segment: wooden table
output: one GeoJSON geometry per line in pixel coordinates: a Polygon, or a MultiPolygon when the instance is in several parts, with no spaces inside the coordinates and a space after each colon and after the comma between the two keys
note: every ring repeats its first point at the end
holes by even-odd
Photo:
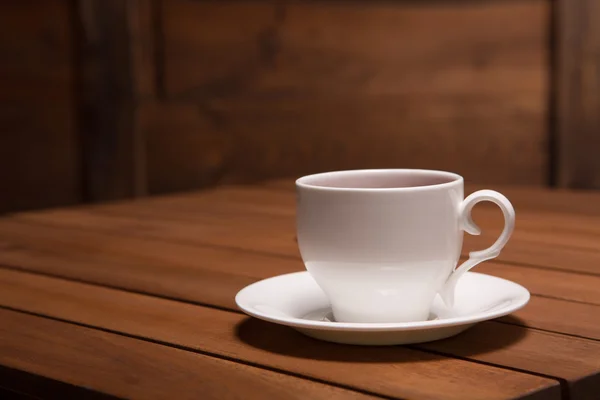
{"type": "MultiPolygon", "coordinates": [[[[477,271],[511,279],[527,287],[533,295],[530,303],[516,314],[481,324],[452,339],[419,345],[371,348],[339,345],[312,340],[288,328],[245,317],[234,305],[234,295],[244,286],[264,278],[303,269],[295,242],[295,194],[291,180],[251,186],[229,186],[207,191],[108,204],[14,214],[0,220],[0,389],[42,397],[205,399],[249,398],[270,399],[333,399],[399,398],[420,399],[600,399],[600,194],[559,192],[545,190],[498,188],[512,200],[517,211],[517,225],[512,240],[498,259],[478,266],[477,271]]],[[[465,252],[491,244],[502,225],[500,210],[483,205],[475,210],[475,219],[486,232],[480,237],[466,237],[465,252]]]]}

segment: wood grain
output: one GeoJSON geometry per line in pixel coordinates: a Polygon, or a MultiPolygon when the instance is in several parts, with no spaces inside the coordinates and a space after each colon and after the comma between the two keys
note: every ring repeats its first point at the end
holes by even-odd
{"type": "Polygon", "coordinates": [[[464,335],[436,342],[428,343],[418,346],[422,348],[439,351],[443,354],[448,354],[475,359],[499,365],[509,365],[523,370],[534,371],[550,375],[563,377],[573,374],[579,377],[575,380],[568,379],[570,398],[592,400],[597,397],[600,383],[598,372],[589,373],[581,372],[582,368],[589,368],[596,371],[600,366],[600,359],[594,355],[586,360],[572,355],[589,352],[595,352],[594,347],[600,346],[600,342],[594,341],[581,341],[555,334],[536,331],[528,331],[516,342],[510,346],[498,348],[490,351],[498,337],[513,337],[522,332],[520,327],[510,325],[485,323],[477,325],[474,329],[466,331],[464,335]]]}
{"type": "Polygon", "coordinates": [[[73,33],[71,28],[69,2],[65,0],[50,1],[29,0],[1,2],[0,7],[0,74],[2,85],[0,92],[0,125],[2,129],[0,144],[1,151],[0,164],[0,212],[74,204],[80,200],[79,154],[73,107],[73,53],[71,43],[73,33]]]}
{"type": "MultiPolygon", "coordinates": [[[[582,199],[576,193],[573,200],[563,202],[560,212],[545,210],[540,211],[525,201],[524,189],[507,188],[509,195],[516,194],[514,204],[517,210],[517,228],[509,244],[503,251],[500,260],[559,269],[565,269],[599,275],[600,249],[597,238],[600,233],[600,217],[567,212],[580,209],[582,199]]],[[[183,224],[194,221],[201,224],[207,223],[207,217],[212,217],[215,224],[222,224],[226,220],[238,219],[242,225],[244,220],[263,218],[260,224],[272,224],[273,217],[281,217],[281,222],[273,225],[273,229],[282,230],[283,220],[287,221],[287,230],[279,235],[289,244],[288,233],[295,230],[295,194],[290,190],[281,192],[241,186],[225,186],[217,189],[159,199],[149,202],[137,203],[135,207],[102,207],[99,211],[134,216],[172,220],[183,224]]],[[[481,237],[465,236],[464,256],[470,251],[490,246],[500,233],[504,222],[500,210],[494,205],[483,203],[473,210],[474,219],[484,229],[481,237]]],[[[553,198],[554,191],[539,190],[539,192],[531,191],[533,198],[553,198]]],[[[600,200],[589,194],[584,203],[597,208],[600,200]]],[[[233,245],[237,244],[229,241],[229,237],[225,235],[214,238],[222,244],[233,245]]],[[[276,251],[272,243],[263,251],[276,251]]],[[[281,249],[295,255],[295,249],[281,249]]],[[[505,193],[505,188],[501,186],[497,189],[505,193]]]]}
{"type": "MultiPolygon", "coordinates": [[[[19,216],[26,220],[63,224],[76,227],[118,231],[126,228],[135,230],[131,234],[158,239],[175,240],[185,243],[207,244],[294,257],[299,257],[295,236],[295,194],[235,187],[231,187],[194,194],[155,198],[130,204],[117,203],[80,210],[59,210],[37,214],[28,214],[19,216]]],[[[518,212],[517,229],[498,260],[560,270],[567,270],[596,275],[600,274],[597,263],[600,259],[600,247],[596,238],[599,234],[600,218],[525,210],[518,212]]],[[[474,210],[475,221],[483,228],[484,235],[478,237],[465,234],[463,254],[490,246],[500,233],[503,222],[500,212],[497,208],[480,206],[474,210]]]]}
{"type": "Polygon", "coordinates": [[[600,324],[598,324],[598,318],[600,314],[600,306],[561,300],[536,296],[532,296],[527,306],[517,312],[513,315],[501,318],[502,322],[519,325],[524,325],[528,327],[560,333],[596,340],[600,340],[600,324]]]}
{"type": "MultiPolygon", "coordinates": [[[[496,399],[512,398],[522,394],[534,399],[559,398],[559,392],[555,381],[535,376],[399,347],[371,348],[338,345],[312,340],[283,327],[247,319],[242,315],[94,286],[0,269],[0,305],[78,322],[84,324],[153,339],[278,369],[286,370],[304,376],[320,379],[387,396],[406,398],[443,399],[487,398],[496,399]],[[466,386],[468,391],[460,390],[466,386]]],[[[588,374],[593,368],[592,353],[600,343],[590,341],[587,353],[580,352],[583,340],[566,338],[560,342],[554,357],[560,359],[568,354],[577,361],[577,369],[564,370],[565,376],[577,383],[577,376],[588,374]]],[[[538,334],[521,328],[518,337],[501,337],[495,346],[521,340],[523,335],[531,336],[530,343],[540,338],[539,349],[550,342],[538,334]]],[[[558,362],[552,371],[563,373],[558,362]]],[[[542,355],[532,349],[536,357],[542,355]]]]}
{"type": "Polygon", "coordinates": [[[149,104],[142,105],[138,120],[140,128],[147,140],[146,144],[148,188],[150,194],[168,193],[201,187],[213,186],[221,180],[228,162],[229,154],[235,140],[227,134],[206,134],[212,131],[210,118],[219,119],[219,115],[205,117],[200,106],[191,105],[183,107],[175,106],[169,103],[149,104]]]}
{"type": "MultiPolygon", "coordinates": [[[[368,399],[370,396],[295,377],[208,356],[84,327],[7,310],[0,309],[0,337],[3,349],[0,353],[0,363],[12,368],[123,398],[166,399],[197,399],[200,393],[203,399],[245,398],[254,399],[269,397],[278,398],[353,399],[368,399]]],[[[69,393],[63,393],[63,397],[69,397],[69,393]]]]}
{"type": "Polygon", "coordinates": [[[545,270],[534,268],[528,268],[493,262],[486,262],[477,267],[474,271],[485,273],[514,281],[519,283],[526,287],[533,293],[540,295],[562,299],[600,305],[600,293],[597,288],[600,288],[600,276],[593,276],[574,274],[569,272],[545,270]]]}
{"type": "MultiPolygon", "coordinates": [[[[521,186],[487,183],[481,184],[473,182],[470,176],[465,175],[465,194],[467,195],[477,190],[486,189],[491,189],[499,191],[509,198],[518,211],[524,210],[557,213],[565,213],[578,216],[600,216],[600,192],[593,190],[572,189],[541,187],[521,186]]],[[[279,179],[271,179],[252,184],[251,187],[260,187],[287,192],[295,192],[295,185],[294,180],[301,176],[296,176],[279,179]]],[[[486,204],[482,203],[479,207],[486,204]]]]}
{"type": "Polygon", "coordinates": [[[513,185],[496,185],[491,188],[489,184],[484,185],[472,183],[468,178],[465,193],[469,193],[476,190],[485,189],[495,189],[500,191],[508,197],[517,208],[527,210],[545,211],[555,213],[567,213],[572,215],[587,216],[600,216],[600,192],[591,190],[582,190],[559,188],[515,186],[513,185]]]}
{"type": "MultiPolygon", "coordinates": [[[[245,188],[220,188],[219,190],[188,197],[179,197],[172,200],[139,203],[134,207],[104,207],[95,209],[101,213],[134,216],[177,221],[183,223],[190,222],[204,224],[222,225],[226,220],[241,225],[260,220],[277,230],[288,235],[295,230],[295,193],[285,194],[255,191],[245,188]]],[[[594,217],[531,211],[519,212],[518,228],[510,240],[521,245],[515,249],[523,253],[523,247],[543,255],[549,249],[563,248],[595,253],[600,253],[600,245],[596,237],[600,235],[600,218],[594,217]]],[[[473,249],[480,249],[491,245],[501,232],[504,221],[499,209],[490,204],[476,208],[473,212],[474,219],[485,228],[482,236],[478,237],[465,236],[464,255],[473,249]]],[[[222,237],[223,244],[234,245],[229,237],[222,237]]],[[[510,254],[512,249],[512,245],[507,247],[510,254]]],[[[509,254],[513,260],[520,259],[509,254]]],[[[600,273],[600,269],[595,268],[595,272],[600,273]]],[[[581,267],[584,271],[587,265],[581,267]]]]}
{"type": "Polygon", "coordinates": [[[369,3],[272,3],[261,1],[231,2],[190,2],[178,0],[164,3],[165,60],[167,64],[166,89],[169,96],[202,100],[240,96],[260,99],[269,96],[299,98],[309,95],[316,97],[344,95],[394,93],[464,95],[506,95],[516,88],[521,104],[535,105],[543,89],[543,67],[546,2],[538,1],[512,3],[470,4],[459,7],[455,4],[438,4],[427,7],[411,4],[369,3]],[[430,30],[431,25],[454,29],[430,30]],[[478,86],[478,80],[486,80],[486,87],[478,86]],[[514,22],[508,28],[506,21],[514,22]]]}
{"type": "MultiPolygon", "coordinates": [[[[252,282],[276,275],[305,270],[299,259],[273,257],[268,255],[218,248],[136,238],[131,235],[122,236],[47,225],[32,225],[4,219],[0,225],[0,264],[15,269],[34,272],[113,287],[237,311],[234,301],[234,294],[252,282]]],[[[476,270],[516,281],[526,286],[535,295],[532,304],[516,314],[519,319],[511,323],[600,340],[600,326],[595,321],[600,312],[600,299],[595,288],[600,286],[600,278],[493,263],[486,263],[476,270]],[[568,320],[563,319],[566,314],[570,316],[568,320]]]]}
{"type": "MultiPolygon", "coordinates": [[[[298,256],[297,246],[295,242],[295,199],[294,194],[238,188],[225,188],[215,191],[201,192],[194,195],[183,195],[137,202],[133,204],[115,204],[91,208],[86,210],[60,210],[38,214],[21,215],[24,219],[66,224],[83,228],[90,227],[112,230],[135,226],[140,228],[134,234],[157,238],[155,233],[162,231],[161,238],[168,236],[171,240],[240,248],[252,251],[258,250],[284,256],[298,256]]],[[[598,217],[592,217],[525,210],[519,213],[517,228],[510,242],[498,260],[596,274],[600,272],[596,263],[600,257],[600,247],[595,239],[599,232],[598,217]]],[[[491,206],[474,209],[475,220],[484,228],[484,235],[477,237],[466,235],[463,253],[489,246],[496,238],[503,223],[500,212],[491,206]]]]}
{"type": "MultiPolygon", "coordinates": [[[[439,386],[418,394],[403,380],[400,386],[389,383],[408,373],[402,369],[389,372],[389,363],[399,364],[395,351],[377,353],[376,362],[365,371],[364,354],[313,341],[284,328],[247,319],[236,314],[165,299],[169,298],[226,309],[234,309],[233,297],[240,288],[258,279],[303,268],[298,256],[288,251],[297,251],[293,237],[293,193],[275,190],[247,190],[238,187],[193,194],[33,213],[22,213],[0,221],[0,261],[12,269],[0,269],[0,305],[43,314],[187,347],[320,379],[386,396],[443,398],[439,386]],[[16,268],[148,294],[160,298],[20,272],[16,268]],[[335,369],[341,362],[347,369],[349,361],[363,379],[335,369]],[[384,382],[363,380],[365,374],[375,376],[385,375],[384,382]],[[306,364],[289,365],[299,359],[308,359],[306,364]],[[314,358],[321,362],[315,371],[314,358]]],[[[600,285],[600,276],[571,272],[487,262],[477,270],[513,280],[529,288],[535,296],[528,307],[498,322],[483,323],[454,339],[413,347],[410,368],[422,360],[424,349],[428,366],[441,363],[436,357],[455,357],[499,367],[531,372],[565,381],[564,393],[574,398],[592,398],[600,389],[600,362],[595,355],[600,349],[600,328],[596,322],[600,305],[597,289],[600,285]]],[[[597,232],[595,217],[587,219],[565,212],[555,213],[525,209],[524,236],[516,239],[521,243],[541,239],[538,243],[556,247],[553,237],[543,233],[556,230],[558,236],[593,237],[597,232]]],[[[423,379],[423,375],[440,374],[422,366],[410,371],[409,381],[423,379]]],[[[525,392],[544,398],[555,393],[536,390],[542,387],[527,381],[525,392]]],[[[454,396],[455,375],[444,375],[446,396],[454,396]]],[[[481,382],[472,397],[487,398],[492,390],[481,382]]],[[[494,221],[493,210],[483,207],[480,214],[487,222],[494,221]]],[[[480,375],[461,366],[459,373],[480,375]]],[[[591,239],[584,245],[594,250],[591,239]]]]}
{"type": "Polygon", "coordinates": [[[521,2],[472,2],[467,4],[439,3],[429,7],[414,3],[363,2],[205,2],[172,1],[163,3],[165,88],[168,104],[150,105],[141,120],[147,121],[149,188],[152,194],[235,181],[239,182],[339,168],[404,166],[452,169],[466,174],[476,181],[544,184],[547,179],[547,139],[545,123],[547,12],[547,1],[521,2]],[[165,149],[166,144],[179,151],[165,149]]]}
{"type": "Polygon", "coordinates": [[[597,150],[600,146],[600,116],[600,77],[598,73],[600,66],[600,39],[600,5],[595,0],[558,0],[556,7],[556,15],[558,36],[555,62],[557,66],[555,106],[556,110],[557,133],[555,149],[557,156],[557,183],[564,187],[600,189],[600,161],[597,156],[597,150]]]}

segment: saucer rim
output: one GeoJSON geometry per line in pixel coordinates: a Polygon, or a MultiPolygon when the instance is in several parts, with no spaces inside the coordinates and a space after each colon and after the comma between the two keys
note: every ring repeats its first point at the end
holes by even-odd
{"type": "Polygon", "coordinates": [[[307,270],[278,275],[260,280],[244,287],[235,295],[235,303],[243,312],[253,317],[266,321],[301,329],[310,329],[344,331],[384,332],[389,331],[409,331],[425,329],[435,329],[476,323],[501,317],[516,312],[530,302],[531,294],[527,288],[513,281],[484,273],[468,271],[464,275],[477,275],[496,280],[504,281],[515,286],[522,291],[521,300],[498,310],[490,312],[481,312],[465,316],[436,320],[389,323],[371,323],[337,322],[306,320],[295,317],[276,317],[259,311],[255,311],[253,307],[245,306],[240,300],[244,292],[250,291],[253,286],[281,278],[285,276],[300,275],[310,275],[307,270]]]}

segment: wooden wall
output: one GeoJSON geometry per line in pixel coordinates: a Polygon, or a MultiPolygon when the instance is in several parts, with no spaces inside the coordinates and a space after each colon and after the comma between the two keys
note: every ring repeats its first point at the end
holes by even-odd
{"type": "Polygon", "coordinates": [[[81,200],[80,157],[76,122],[73,51],[73,34],[68,1],[10,0],[0,3],[0,155],[0,211],[52,206],[77,203],[81,200]]]}
{"type": "MultiPolygon", "coordinates": [[[[555,20],[557,7],[569,7],[564,0],[425,0],[421,1],[357,0],[48,0],[12,0],[1,3],[0,75],[8,84],[0,93],[0,122],[5,128],[0,145],[2,149],[0,211],[115,199],[194,189],[229,182],[247,182],[341,168],[411,167],[446,169],[462,173],[468,181],[497,184],[586,186],[572,177],[581,175],[575,154],[582,145],[563,132],[572,131],[575,109],[558,106],[559,92],[577,91],[568,66],[555,59],[591,35],[593,28],[564,39],[556,29],[573,30],[582,9],[588,11],[592,22],[598,12],[587,0],[576,0],[578,10],[566,20],[555,20]],[[568,39],[571,47],[557,45],[568,39]],[[571,165],[569,173],[560,168],[571,165]]],[[[597,48],[589,44],[581,51],[569,55],[590,60],[585,50],[597,48]]],[[[590,137],[600,119],[584,126],[590,137]]]]}
{"type": "Polygon", "coordinates": [[[349,1],[275,2],[262,0],[248,1],[196,1],[176,0],[162,3],[159,99],[153,103],[146,120],[148,187],[150,193],[184,189],[226,181],[245,181],[260,177],[275,177],[341,168],[414,167],[448,169],[464,174],[468,180],[482,182],[545,185],[548,180],[548,132],[547,128],[549,1],[455,1],[439,2],[349,1]]]}
{"type": "Polygon", "coordinates": [[[555,57],[556,72],[553,84],[556,94],[555,109],[552,114],[556,123],[556,138],[554,150],[556,154],[556,162],[553,166],[556,184],[563,187],[600,189],[600,5],[600,0],[557,0],[555,13],[556,19],[555,57]]]}

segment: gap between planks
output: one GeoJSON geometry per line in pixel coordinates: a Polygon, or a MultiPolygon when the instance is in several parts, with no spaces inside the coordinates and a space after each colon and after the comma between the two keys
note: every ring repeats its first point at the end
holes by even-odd
{"type": "MultiPolygon", "coordinates": [[[[30,282],[28,289],[16,289],[12,290],[12,300],[5,300],[0,307],[43,317],[53,318],[57,320],[114,333],[121,334],[143,340],[147,339],[154,342],[187,350],[197,351],[211,355],[215,354],[237,362],[240,358],[229,356],[216,348],[211,350],[199,347],[203,341],[197,339],[206,337],[189,324],[193,321],[203,324],[207,327],[200,330],[219,331],[224,327],[209,328],[214,325],[205,319],[210,315],[220,321],[240,321],[245,315],[238,313],[227,313],[209,308],[196,308],[190,309],[189,305],[183,304],[179,306],[168,301],[153,297],[137,295],[133,293],[104,288],[98,285],[75,284],[84,286],[74,291],[69,290],[77,287],[67,279],[47,278],[35,278],[33,282],[25,276],[36,275],[22,272],[15,272],[10,274],[18,280],[30,282]],[[106,296],[122,304],[127,304],[127,307],[121,307],[119,313],[124,314],[119,317],[111,312],[101,311],[97,318],[94,310],[96,306],[100,307],[100,298],[106,296]],[[49,302],[35,302],[30,304],[30,309],[23,309],[23,298],[19,301],[19,296],[27,295],[27,290],[33,290],[48,300],[53,299],[49,302]],[[176,322],[184,330],[177,334],[167,334],[172,339],[168,341],[161,339],[162,335],[157,332],[167,332],[160,326],[169,325],[169,319],[173,319],[172,324],[176,322]],[[79,301],[74,303],[67,297],[73,297],[77,291],[87,294],[79,301]],[[132,312],[136,315],[140,313],[149,315],[141,316],[139,320],[131,321],[124,315],[132,312]],[[58,298],[52,294],[55,290],[65,294],[65,298],[58,298]],[[139,307],[143,304],[155,304],[144,312],[139,307]],[[196,337],[194,346],[185,345],[191,338],[196,337]],[[148,325],[149,331],[141,328],[150,322],[154,327],[148,325]],[[34,288],[40,285],[45,289],[40,291],[34,288]],[[65,307],[61,305],[65,301],[72,306],[65,307]],[[66,318],[75,318],[76,320],[66,318]]],[[[563,379],[550,374],[545,374],[495,363],[466,357],[464,361],[476,365],[483,365],[537,377],[551,379],[560,383],[563,379]]],[[[444,350],[423,348],[419,346],[418,350],[411,350],[419,354],[434,354],[439,355],[444,350]]],[[[320,346],[331,346],[331,344],[326,344],[306,338],[298,333],[294,338],[315,343],[320,346]]],[[[207,337],[208,343],[216,343],[217,337],[215,331],[207,337]]],[[[253,366],[263,367],[262,363],[252,361],[240,361],[253,366]]],[[[246,350],[239,354],[230,350],[229,353],[249,357],[250,353],[246,350]]],[[[444,356],[449,360],[454,360],[456,355],[448,353],[444,356]]],[[[281,372],[280,368],[267,365],[268,368],[281,372]]],[[[393,351],[403,353],[400,345],[393,351]]],[[[272,364],[267,357],[264,362],[272,364]]],[[[277,327],[278,330],[287,329],[283,327],[277,327]]],[[[376,354],[380,354],[379,350],[375,349],[376,354]]],[[[13,289],[20,285],[12,285],[13,289]]],[[[357,387],[352,386],[353,391],[357,387]]],[[[245,345],[240,344],[243,349],[245,345]]]]}
{"type": "MultiPolygon", "coordinates": [[[[242,315],[247,315],[238,308],[231,306],[215,304],[207,301],[199,301],[179,296],[171,296],[156,292],[142,290],[131,287],[115,285],[91,280],[72,277],[68,275],[56,274],[40,271],[33,270],[15,265],[0,264],[0,269],[50,278],[63,280],[75,283],[85,284],[119,291],[137,294],[180,303],[194,305],[242,315]]],[[[572,333],[529,325],[519,319],[514,319],[508,316],[497,318],[491,322],[511,325],[534,330],[593,341],[600,341],[600,337],[595,337],[572,333]]],[[[569,300],[559,299],[541,295],[539,297],[557,301],[569,303],[569,300]]],[[[578,303],[586,306],[597,307],[600,316],[600,306],[595,304],[587,303],[578,303]]]]}
{"type": "MultiPolygon", "coordinates": [[[[193,244],[202,244],[207,241],[196,238],[198,229],[217,229],[222,234],[209,237],[211,244],[232,248],[240,247],[246,250],[261,251],[284,256],[292,255],[297,256],[297,246],[293,241],[294,223],[292,217],[292,205],[293,197],[288,194],[274,199],[264,195],[264,189],[238,187],[234,186],[189,194],[147,198],[143,200],[29,213],[16,214],[15,218],[26,221],[57,223],[57,218],[61,225],[95,229],[127,225],[137,223],[144,232],[130,232],[139,236],[152,237],[152,231],[161,230],[167,231],[157,239],[173,241],[172,237],[186,243],[193,237],[193,244]],[[243,239],[251,235],[255,226],[267,227],[273,231],[282,234],[283,240],[275,241],[271,238],[266,246],[264,238],[243,239]],[[244,235],[233,235],[245,231],[244,235]]],[[[590,221],[571,221],[572,215],[563,215],[560,220],[547,225],[544,217],[537,216],[531,221],[518,224],[516,233],[502,253],[502,260],[520,265],[593,274],[600,274],[597,266],[600,262],[600,245],[594,236],[600,234],[600,217],[597,224],[590,221]],[[583,232],[576,235],[566,232],[557,235],[566,220],[571,225],[578,226],[584,223],[594,228],[594,232],[583,232]],[[529,231],[528,224],[539,224],[541,220],[545,229],[529,231]]],[[[490,219],[489,212],[484,220],[494,228],[485,227],[483,236],[477,237],[466,235],[462,255],[467,255],[469,251],[491,245],[502,222],[497,211],[490,219]]]]}
{"type": "MultiPolygon", "coordinates": [[[[87,241],[98,242],[97,237],[110,237],[115,234],[121,234],[123,242],[131,241],[126,245],[127,250],[119,249],[118,256],[131,258],[129,247],[142,251],[166,262],[175,262],[182,263],[181,259],[170,259],[156,252],[156,247],[149,248],[149,242],[157,241],[163,245],[159,253],[183,253],[190,257],[198,257],[215,251],[228,252],[235,249],[219,245],[194,242],[184,242],[180,240],[164,240],[146,233],[136,234],[138,227],[116,226],[116,231],[98,226],[92,229],[77,226],[56,224],[51,221],[13,221],[6,219],[0,222],[0,231],[6,230],[5,249],[5,259],[10,255],[11,241],[15,242],[17,248],[22,245],[17,239],[18,235],[40,235],[33,246],[33,250],[46,240],[54,240],[57,236],[69,242],[70,231],[81,232],[71,240],[69,251],[75,251],[80,240],[85,243],[84,237],[87,241]],[[23,227],[21,222],[38,228],[33,232],[23,227]]],[[[593,285],[594,280],[600,280],[599,276],[590,276],[590,280],[571,271],[563,272],[552,268],[548,269],[490,260],[477,267],[476,271],[492,273],[494,275],[517,281],[529,286],[532,293],[583,303],[600,304],[600,298],[594,290],[588,286],[593,285]],[[539,290],[535,287],[548,287],[551,291],[539,290]],[[534,280],[533,274],[539,270],[534,280]]],[[[299,255],[280,256],[280,254],[236,248],[238,256],[247,255],[248,257],[261,258],[272,263],[270,259],[277,256],[283,265],[296,261],[299,266],[271,269],[271,273],[258,275],[245,275],[250,278],[263,278],[284,272],[300,270],[301,260],[299,255]]],[[[97,249],[92,247],[87,250],[106,251],[105,247],[97,249]]],[[[32,245],[27,240],[25,250],[32,245]]],[[[146,258],[148,264],[154,260],[146,258]]],[[[110,222],[109,227],[114,223],[110,222]]]]}
{"type": "MultiPolygon", "coordinates": [[[[295,238],[289,231],[289,227],[282,230],[281,225],[268,236],[252,235],[252,232],[245,232],[250,226],[221,226],[216,221],[189,223],[189,217],[183,220],[161,217],[157,217],[158,213],[133,218],[132,214],[140,211],[136,209],[116,211],[98,209],[81,211],[68,211],[57,214],[51,212],[24,214],[0,220],[0,226],[16,222],[34,225],[43,225],[61,227],[76,230],[115,234],[126,234],[137,237],[164,243],[173,243],[197,246],[213,246],[234,251],[244,251],[249,253],[262,254],[283,258],[300,259],[295,238]],[[217,232],[207,232],[209,228],[217,232]]],[[[490,260],[490,262],[506,261],[506,263],[519,266],[600,276],[597,266],[600,262],[600,251],[579,251],[571,247],[551,246],[541,246],[512,239],[502,253],[500,259],[490,260]],[[538,253],[531,254],[530,247],[538,253]],[[541,257],[545,263],[536,262],[541,257]]],[[[493,242],[489,235],[480,238],[466,235],[463,250],[463,258],[472,249],[485,247],[493,242]]],[[[257,221],[251,226],[256,226],[261,222],[257,221]]]]}
{"type": "MultiPolygon", "coordinates": [[[[296,390],[309,391],[312,395],[325,399],[332,395],[342,400],[348,397],[359,399],[376,398],[389,398],[378,394],[333,383],[302,376],[282,370],[261,366],[217,354],[207,353],[197,349],[189,348],[122,332],[12,307],[0,305],[0,310],[46,321],[68,325],[85,339],[90,336],[102,346],[110,343],[115,345],[104,349],[110,351],[124,347],[132,352],[121,358],[116,370],[121,369],[122,363],[135,362],[137,354],[143,354],[141,370],[151,374],[157,374],[156,368],[147,368],[146,364],[151,361],[162,369],[162,365],[168,357],[175,361],[175,368],[166,367],[172,375],[175,369],[175,376],[162,382],[187,386],[187,393],[178,397],[195,398],[193,394],[202,389],[202,377],[216,373],[218,379],[219,374],[241,377],[239,368],[233,367],[231,363],[244,365],[243,371],[251,373],[242,384],[248,389],[270,391],[272,395],[283,395],[275,392],[290,390],[292,386],[297,386],[296,390]],[[214,371],[192,377],[187,374],[181,374],[181,370],[196,371],[197,368],[204,369],[209,368],[214,371]]],[[[111,385],[104,379],[85,382],[91,371],[84,375],[83,381],[66,383],[78,388],[82,385],[89,388],[94,387],[103,394],[117,395],[126,398],[144,393],[146,397],[157,398],[169,398],[160,396],[162,387],[143,387],[144,379],[134,375],[140,371],[135,371],[132,376],[125,367],[125,371],[114,371],[128,378],[119,380],[116,385],[111,385]],[[136,378],[142,382],[142,388],[135,382],[136,378]],[[100,388],[99,386],[106,385],[111,387],[100,388]]],[[[107,367],[101,363],[95,366],[88,365],[102,361],[95,357],[90,360],[83,359],[83,368],[107,367]]],[[[165,370],[157,372],[161,376],[154,378],[160,381],[167,375],[165,370]]],[[[39,371],[28,374],[38,374],[53,380],[58,380],[56,376],[41,375],[39,371]]],[[[60,337],[73,332],[65,332],[65,329],[60,329],[60,337]]],[[[237,386],[230,394],[241,395],[237,386]]],[[[59,368],[72,364],[65,361],[60,363],[59,368]]],[[[35,339],[34,335],[25,335],[29,339],[35,339]]],[[[71,372],[69,378],[75,378],[71,372]]],[[[40,365],[40,359],[35,365],[40,365]]],[[[106,353],[101,351],[102,357],[106,353]]],[[[214,394],[214,387],[210,392],[214,394]]],[[[32,319],[33,323],[39,322],[32,319]]],[[[51,323],[49,328],[54,328],[51,323]]]]}
{"type": "MultiPolygon", "coordinates": [[[[111,246],[112,253],[107,253],[106,242],[102,242],[103,247],[80,247],[77,242],[51,242],[48,249],[37,248],[49,238],[61,235],[51,229],[45,236],[32,239],[35,244],[33,248],[27,241],[21,250],[22,242],[9,243],[0,254],[0,261],[21,270],[42,272],[57,277],[74,277],[80,281],[98,283],[114,287],[114,281],[126,282],[125,286],[119,285],[119,289],[155,294],[157,290],[165,297],[177,299],[183,298],[187,301],[230,309],[235,307],[228,297],[244,286],[269,276],[301,270],[294,262],[271,262],[271,258],[225,252],[220,249],[200,249],[183,247],[157,248],[148,243],[143,247],[141,242],[134,246],[130,243],[124,243],[124,248],[111,246]],[[195,287],[190,287],[190,279],[209,282],[210,289],[199,298],[195,287]],[[245,275],[241,264],[254,268],[259,267],[253,274],[245,275]],[[204,258],[206,262],[200,267],[190,260],[204,258]],[[102,259],[89,259],[89,254],[99,254],[105,252],[102,259]],[[222,272],[224,266],[235,267],[234,271],[222,272]],[[169,274],[165,275],[164,265],[170,265],[169,274]],[[64,247],[65,254],[53,253],[64,247]],[[160,290],[154,287],[157,281],[161,281],[160,290]],[[130,248],[134,249],[135,257],[130,254],[130,248]],[[111,274],[107,274],[107,268],[111,268],[111,274]],[[144,275],[150,274],[150,282],[144,275]],[[145,254],[141,259],[138,254],[145,254]],[[81,265],[87,266],[83,271],[81,265]],[[150,258],[144,253],[149,252],[150,258]]],[[[550,320],[540,320],[540,316],[529,313],[530,323],[547,330],[559,333],[576,335],[594,339],[600,336],[587,321],[595,309],[594,302],[585,301],[587,295],[596,300],[597,292],[583,290],[590,280],[574,275],[577,279],[569,279],[567,274],[541,271],[535,275],[530,271],[518,268],[506,277],[531,287],[534,297],[546,298],[543,303],[548,306],[538,306],[539,300],[532,301],[525,312],[533,308],[539,311],[549,307],[552,311],[558,309],[570,315],[577,315],[582,324],[573,327],[550,320]],[[538,319],[539,324],[530,318],[538,319]],[[563,330],[550,329],[559,327],[563,330]],[[558,297],[554,293],[563,294],[558,297]]],[[[491,263],[483,270],[496,275],[506,274],[508,267],[491,263]]],[[[94,234],[82,232],[77,238],[83,242],[93,240],[94,234]]],[[[18,235],[18,229],[12,229],[13,236],[18,235]]],[[[549,314],[556,317],[557,311],[549,314]]],[[[41,225],[35,233],[40,233],[41,225]]]]}

